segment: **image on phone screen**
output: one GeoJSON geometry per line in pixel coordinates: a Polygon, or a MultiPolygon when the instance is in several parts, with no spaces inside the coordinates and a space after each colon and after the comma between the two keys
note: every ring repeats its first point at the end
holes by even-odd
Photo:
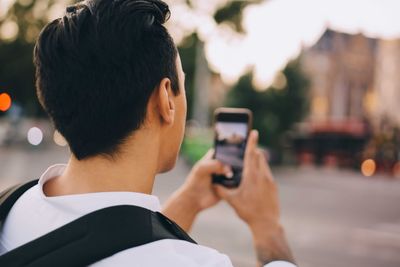
{"type": "Polygon", "coordinates": [[[248,124],[245,122],[231,122],[217,121],[215,124],[216,137],[215,144],[215,158],[223,163],[231,166],[233,173],[233,177],[223,177],[225,180],[224,184],[230,185],[228,180],[232,180],[231,185],[236,185],[240,182],[243,166],[243,162],[247,138],[248,128],[248,124]]]}

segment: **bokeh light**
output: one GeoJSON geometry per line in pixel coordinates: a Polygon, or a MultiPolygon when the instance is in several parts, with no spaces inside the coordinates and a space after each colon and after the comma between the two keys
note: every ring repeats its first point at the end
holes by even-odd
{"type": "Polygon", "coordinates": [[[63,136],[56,130],[55,132],[54,130],[53,138],[54,142],[58,145],[63,147],[68,145],[68,144],[63,136]]]}
{"type": "Polygon", "coordinates": [[[8,110],[11,106],[12,100],[11,102],[11,98],[7,93],[3,93],[1,94],[0,95],[0,111],[2,111],[4,112],[8,110]]]}
{"type": "Polygon", "coordinates": [[[287,79],[284,73],[282,72],[278,72],[275,77],[274,81],[272,85],[275,88],[279,90],[284,89],[287,85],[287,79]]]}
{"type": "Polygon", "coordinates": [[[11,41],[15,40],[17,37],[19,31],[19,27],[17,23],[15,21],[11,20],[7,20],[0,25],[0,37],[2,40],[11,41]]]}
{"type": "Polygon", "coordinates": [[[376,170],[376,164],[374,160],[372,159],[368,159],[364,161],[361,166],[361,171],[363,175],[368,177],[374,175],[376,170]]]}
{"type": "Polygon", "coordinates": [[[40,129],[36,127],[31,127],[33,128],[30,128],[27,134],[27,139],[30,144],[36,146],[40,144],[42,142],[43,138],[43,133],[40,129]]]}

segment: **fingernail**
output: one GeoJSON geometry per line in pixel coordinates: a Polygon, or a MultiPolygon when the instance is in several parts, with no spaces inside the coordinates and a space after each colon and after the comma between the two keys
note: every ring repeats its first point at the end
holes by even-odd
{"type": "Polygon", "coordinates": [[[258,130],[253,130],[253,134],[255,138],[258,138],[259,134],[258,130]]]}

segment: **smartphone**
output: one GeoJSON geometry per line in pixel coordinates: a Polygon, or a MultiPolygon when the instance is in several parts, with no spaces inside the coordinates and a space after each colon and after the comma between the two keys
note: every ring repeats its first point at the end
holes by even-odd
{"type": "Polygon", "coordinates": [[[248,137],[252,123],[252,113],[249,109],[241,108],[217,108],[214,114],[215,137],[214,142],[214,158],[231,167],[233,175],[229,177],[215,174],[213,176],[213,183],[217,183],[227,187],[238,187],[240,183],[242,174],[244,155],[248,137]]]}

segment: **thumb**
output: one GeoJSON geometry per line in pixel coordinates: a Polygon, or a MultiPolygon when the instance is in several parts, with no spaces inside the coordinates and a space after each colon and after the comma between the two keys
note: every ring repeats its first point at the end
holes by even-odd
{"type": "Polygon", "coordinates": [[[214,154],[214,149],[212,148],[210,149],[205,153],[201,159],[201,160],[212,159],[214,154]]]}
{"type": "Polygon", "coordinates": [[[220,162],[218,160],[210,159],[206,159],[200,161],[196,164],[199,171],[202,173],[210,174],[215,173],[223,173],[224,165],[220,162]]]}

